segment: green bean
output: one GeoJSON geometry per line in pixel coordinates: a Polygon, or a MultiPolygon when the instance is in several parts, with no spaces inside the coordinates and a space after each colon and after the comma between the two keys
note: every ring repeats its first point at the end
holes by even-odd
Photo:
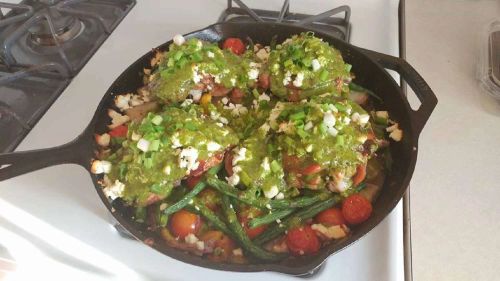
{"type": "Polygon", "coordinates": [[[263,208],[274,209],[285,209],[305,207],[313,204],[319,201],[326,199],[329,195],[326,193],[321,193],[311,196],[303,196],[299,198],[295,199],[290,199],[272,200],[265,198],[260,198],[256,197],[252,194],[246,194],[246,193],[237,191],[234,187],[223,181],[214,177],[207,177],[207,183],[222,193],[228,196],[236,199],[244,203],[263,209],[263,208]]]}
{"type": "Polygon", "coordinates": [[[302,224],[306,220],[313,217],[320,212],[324,210],[333,206],[340,201],[340,196],[335,196],[319,203],[303,209],[298,211],[292,216],[286,219],[283,223],[274,225],[274,226],[269,228],[263,233],[257,237],[254,241],[255,244],[260,245],[273,239],[277,237],[283,233],[289,228],[296,225],[302,224]]]}
{"type": "Polygon", "coordinates": [[[265,260],[272,261],[276,261],[284,258],[285,256],[278,254],[268,252],[256,245],[251,241],[245,232],[237,218],[236,212],[235,212],[228,196],[223,195],[222,200],[222,206],[231,230],[234,232],[235,238],[239,241],[241,246],[248,252],[260,259],[265,260]]]}
{"type": "Polygon", "coordinates": [[[249,229],[250,228],[254,228],[259,226],[262,225],[271,223],[279,219],[281,219],[287,216],[295,211],[294,209],[281,209],[283,210],[278,210],[270,213],[266,215],[255,218],[248,222],[249,229]]]}
{"type": "Polygon", "coordinates": [[[192,207],[192,205],[185,206],[188,210],[201,215],[208,221],[211,223],[219,230],[230,236],[234,236],[231,230],[227,227],[226,223],[219,218],[215,213],[203,204],[200,203],[195,201],[192,207]]]}
{"type": "Polygon", "coordinates": [[[198,194],[206,187],[206,183],[203,181],[199,181],[192,190],[185,195],[182,199],[178,201],[174,204],[168,207],[164,210],[164,214],[169,215],[174,213],[180,210],[190,203],[193,198],[198,194]]]}

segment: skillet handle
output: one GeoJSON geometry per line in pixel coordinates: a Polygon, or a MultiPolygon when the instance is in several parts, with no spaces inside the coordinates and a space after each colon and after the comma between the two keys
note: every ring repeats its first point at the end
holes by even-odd
{"type": "MultiPolygon", "coordinates": [[[[412,121],[416,129],[417,134],[421,134],[420,133],[430,116],[437,104],[438,100],[434,93],[427,83],[413,67],[403,59],[365,49],[359,49],[364,53],[374,60],[384,68],[396,71],[408,84],[413,90],[421,103],[420,107],[416,110],[412,110],[412,114],[413,116],[412,121]]],[[[411,109],[408,102],[406,99],[406,102],[411,109]]]]}
{"type": "Polygon", "coordinates": [[[89,159],[88,156],[91,149],[89,149],[88,144],[83,134],[76,139],[66,144],[51,148],[0,154],[0,181],[2,181],[24,174],[50,166],[68,163],[72,163],[81,165],[87,168],[89,159]]]}

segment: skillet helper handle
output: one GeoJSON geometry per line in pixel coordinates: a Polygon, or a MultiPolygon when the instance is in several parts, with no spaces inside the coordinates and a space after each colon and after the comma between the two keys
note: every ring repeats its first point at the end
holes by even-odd
{"type": "MultiPolygon", "coordinates": [[[[416,110],[412,110],[412,121],[419,135],[437,104],[437,98],[432,90],[427,83],[413,67],[403,59],[365,49],[361,49],[364,53],[374,60],[384,68],[396,71],[408,84],[413,90],[421,103],[420,107],[416,110]]],[[[406,99],[407,104],[411,109],[411,107],[406,99]]]]}
{"type": "Polygon", "coordinates": [[[78,164],[84,166],[86,165],[84,153],[89,150],[85,148],[82,138],[78,138],[71,142],[60,146],[50,148],[1,154],[0,155],[0,181],[6,180],[14,177],[50,166],[68,163],[78,164]]]}

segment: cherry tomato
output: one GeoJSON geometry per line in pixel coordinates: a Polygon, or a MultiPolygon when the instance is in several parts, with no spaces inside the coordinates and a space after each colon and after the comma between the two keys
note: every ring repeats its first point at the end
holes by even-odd
{"type": "Polygon", "coordinates": [[[186,236],[190,234],[195,234],[199,229],[201,225],[201,218],[197,215],[190,212],[184,210],[180,210],[172,215],[170,222],[170,227],[172,234],[176,237],[184,238],[186,236]]]}
{"type": "Polygon", "coordinates": [[[210,188],[205,188],[199,195],[202,201],[205,206],[212,210],[216,210],[218,208],[219,200],[219,196],[217,192],[214,189],[210,188]]]}
{"type": "Polygon", "coordinates": [[[128,131],[128,127],[125,125],[121,125],[116,127],[110,131],[109,130],[109,135],[113,137],[124,137],[126,136],[128,131]]]}
{"type": "Polygon", "coordinates": [[[320,242],[318,238],[315,233],[309,225],[289,229],[286,238],[286,243],[290,252],[294,255],[299,255],[314,254],[319,250],[320,246],[320,242]]]}
{"type": "Polygon", "coordinates": [[[199,176],[209,169],[221,163],[223,159],[224,155],[224,153],[219,153],[205,160],[201,160],[200,159],[198,168],[192,171],[191,170],[190,176],[199,176]]]}
{"type": "Polygon", "coordinates": [[[262,233],[267,227],[267,225],[262,225],[257,227],[251,228],[249,228],[248,223],[251,220],[261,215],[262,213],[263,212],[256,208],[249,208],[242,210],[239,214],[239,219],[247,235],[250,239],[252,239],[256,237],[262,233]]]}
{"type": "Polygon", "coordinates": [[[195,187],[200,181],[202,177],[202,175],[198,175],[200,176],[189,176],[186,180],[186,184],[189,189],[191,189],[195,187]]]}
{"type": "Polygon", "coordinates": [[[345,219],[348,223],[353,225],[358,224],[363,222],[369,218],[372,212],[372,206],[370,202],[364,197],[358,194],[353,194],[345,199],[342,205],[342,213],[345,219]]]}
{"type": "Polygon", "coordinates": [[[237,38],[229,38],[225,40],[222,47],[224,48],[222,49],[228,49],[232,52],[237,55],[240,55],[244,53],[245,51],[245,46],[241,39],[237,38]]]}
{"type": "Polygon", "coordinates": [[[210,230],[201,235],[200,239],[205,242],[205,246],[213,247],[214,251],[209,257],[212,260],[220,261],[224,261],[228,259],[232,255],[232,251],[234,250],[236,246],[234,242],[226,235],[220,231],[210,230]]]}
{"type": "Polygon", "coordinates": [[[315,174],[320,172],[322,168],[321,167],[319,164],[315,163],[314,163],[307,166],[303,169],[302,170],[302,174],[305,175],[310,175],[315,174]]]}
{"type": "Polygon", "coordinates": [[[263,72],[265,73],[260,73],[258,77],[258,86],[262,89],[266,90],[269,89],[270,85],[270,77],[269,73],[267,73],[263,72]]]}
{"type": "Polygon", "coordinates": [[[365,178],[366,176],[366,164],[361,164],[357,166],[356,173],[352,179],[354,187],[355,186],[359,185],[365,178]]]}
{"type": "Polygon", "coordinates": [[[230,176],[234,175],[233,174],[233,170],[232,165],[233,155],[230,153],[228,153],[225,158],[225,167],[226,173],[230,176]]]}
{"type": "Polygon", "coordinates": [[[330,226],[346,224],[346,221],[343,216],[342,211],[338,208],[331,208],[323,211],[316,215],[315,220],[317,222],[322,224],[326,226],[330,226]]]}

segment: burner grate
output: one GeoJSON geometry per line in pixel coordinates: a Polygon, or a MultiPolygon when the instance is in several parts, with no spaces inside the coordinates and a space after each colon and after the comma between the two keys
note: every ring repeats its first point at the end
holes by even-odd
{"type": "Polygon", "coordinates": [[[290,0],[285,0],[280,11],[273,11],[258,9],[252,9],[246,5],[242,0],[228,0],[226,9],[221,14],[218,21],[223,22],[229,21],[238,22],[259,21],[257,22],[272,21],[280,23],[286,23],[306,27],[310,29],[325,32],[345,41],[349,41],[351,28],[350,21],[351,12],[350,7],[345,5],[337,7],[316,15],[310,15],[290,12],[290,0]],[[338,17],[339,14],[344,14],[343,17],[338,17]]]}

